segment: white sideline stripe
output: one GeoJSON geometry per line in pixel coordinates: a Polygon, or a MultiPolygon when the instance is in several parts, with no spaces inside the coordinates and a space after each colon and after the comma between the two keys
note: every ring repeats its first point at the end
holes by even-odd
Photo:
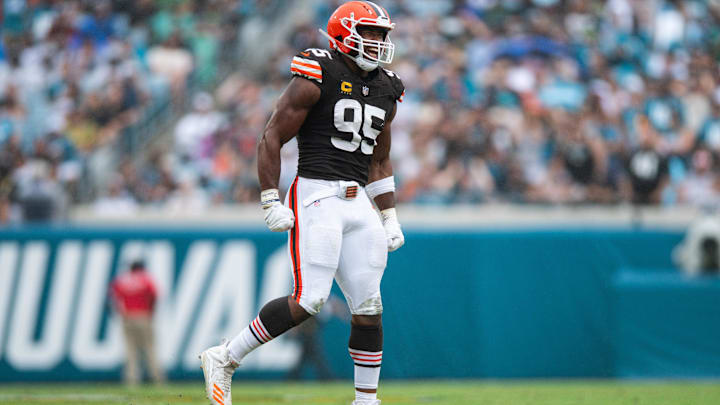
{"type": "Polygon", "coordinates": [[[0,394],[0,402],[12,400],[18,401],[36,399],[53,399],[60,398],[60,399],[77,401],[86,400],[90,400],[97,401],[101,400],[106,401],[129,401],[130,397],[126,395],[114,394],[88,394],[66,393],[57,393],[53,394],[45,393],[40,393],[34,394],[28,393],[6,394],[0,394]]]}
{"type": "Polygon", "coordinates": [[[322,74],[322,70],[319,68],[311,68],[304,66],[298,65],[292,62],[291,67],[294,67],[299,70],[303,70],[311,73],[322,74]]]}

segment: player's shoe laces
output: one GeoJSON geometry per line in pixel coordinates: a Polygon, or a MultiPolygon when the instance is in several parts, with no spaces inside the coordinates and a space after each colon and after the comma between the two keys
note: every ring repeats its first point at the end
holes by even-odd
{"type": "Polygon", "coordinates": [[[227,346],[227,340],[223,339],[221,345],[212,347],[202,352],[199,356],[200,359],[205,381],[207,398],[215,405],[232,405],[231,388],[232,375],[239,364],[231,359],[229,353],[227,346]]]}
{"type": "Polygon", "coordinates": [[[380,405],[381,401],[379,400],[369,400],[371,401],[363,400],[354,400],[351,405],[380,405]]]}

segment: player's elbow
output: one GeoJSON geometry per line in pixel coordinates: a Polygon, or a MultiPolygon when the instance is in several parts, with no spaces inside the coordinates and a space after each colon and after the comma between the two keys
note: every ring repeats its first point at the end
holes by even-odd
{"type": "Polygon", "coordinates": [[[389,158],[387,158],[373,161],[369,169],[369,180],[372,181],[381,179],[387,177],[392,176],[393,172],[391,163],[389,158]]]}

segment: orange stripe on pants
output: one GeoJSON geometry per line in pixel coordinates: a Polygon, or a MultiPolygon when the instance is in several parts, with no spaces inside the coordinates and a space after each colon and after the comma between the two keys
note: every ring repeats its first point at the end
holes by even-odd
{"type": "Polygon", "coordinates": [[[295,217],[295,220],[293,228],[290,234],[290,239],[291,257],[293,264],[294,287],[293,298],[299,303],[302,293],[302,278],[300,270],[301,266],[300,260],[299,241],[299,231],[298,194],[297,190],[298,182],[298,178],[297,176],[291,187],[290,196],[290,205],[295,217]]]}

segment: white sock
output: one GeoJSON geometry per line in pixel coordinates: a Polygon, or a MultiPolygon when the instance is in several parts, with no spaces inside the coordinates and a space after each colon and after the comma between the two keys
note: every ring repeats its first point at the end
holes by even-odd
{"type": "MultiPolygon", "coordinates": [[[[354,370],[354,382],[356,388],[369,389],[377,389],[379,380],[380,367],[366,367],[355,365],[354,370]]],[[[361,399],[358,395],[362,394],[365,395],[372,395],[372,398],[361,398],[364,399],[375,399],[377,394],[364,393],[356,390],[357,399],[361,399]]]]}
{"type": "Polygon", "coordinates": [[[273,339],[267,331],[258,316],[245,328],[229,342],[228,347],[231,356],[233,360],[240,364],[244,357],[252,351],[264,343],[266,343],[273,339]]]}
{"type": "Polygon", "coordinates": [[[365,351],[349,348],[350,355],[355,365],[354,370],[354,382],[356,388],[369,389],[377,389],[379,380],[380,370],[380,366],[382,362],[382,351],[375,352],[365,351]]]}
{"type": "Polygon", "coordinates": [[[370,393],[359,391],[356,390],[355,393],[356,393],[356,397],[355,399],[359,401],[372,401],[377,399],[377,394],[376,392],[370,393]]]}

